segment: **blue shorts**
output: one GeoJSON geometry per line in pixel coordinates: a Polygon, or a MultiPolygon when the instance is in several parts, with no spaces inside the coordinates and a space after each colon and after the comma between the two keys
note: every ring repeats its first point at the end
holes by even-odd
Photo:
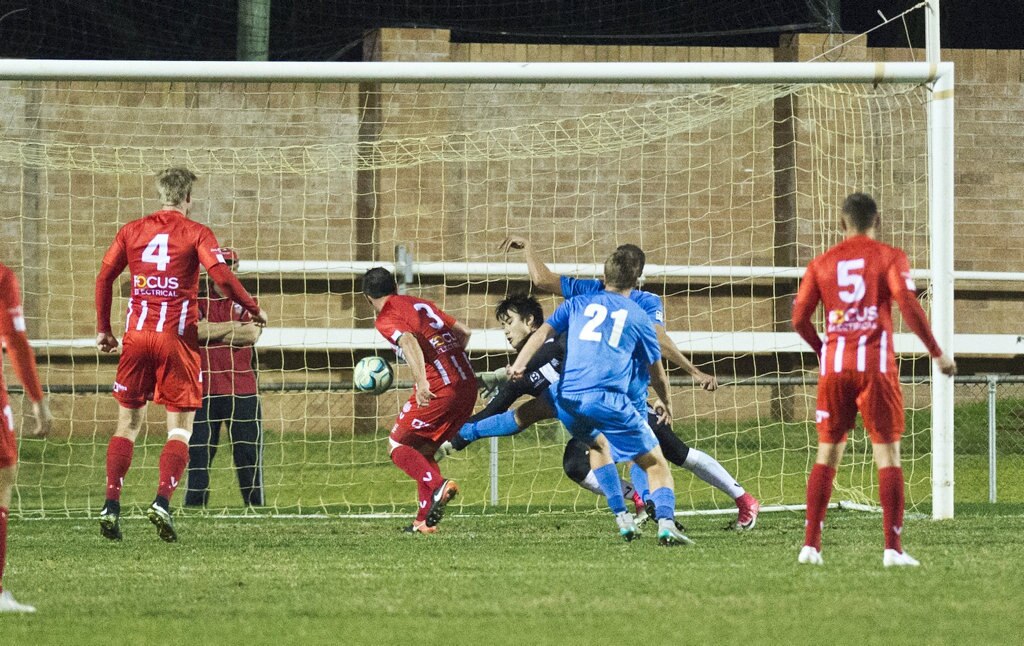
{"type": "Polygon", "coordinates": [[[624,394],[599,391],[561,396],[556,399],[556,412],[559,419],[574,438],[592,444],[598,434],[603,434],[610,444],[613,460],[619,462],[633,459],[649,452],[658,446],[658,442],[644,415],[639,413],[633,403],[624,394]]]}

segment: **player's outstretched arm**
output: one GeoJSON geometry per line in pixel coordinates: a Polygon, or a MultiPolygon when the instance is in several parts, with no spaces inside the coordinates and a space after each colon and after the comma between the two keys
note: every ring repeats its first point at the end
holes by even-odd
{"type": "Polygon", "coordinates": [[[415,334],[406,331],[398,340],[398,344],[402,351],[406,362],[412,372],[416,388],[415,395],[417,403],[420,407],[427,406],[435,396],[430,390],[426,375],[425,360],[415,334]]]}
{"type": "Polygon", "coordinates": [[[522,379],[525,375],[527,366],[530,360],[547,340],[555,335],[555,330],[549,323],[544,323],[536,330],[532,334],[520,352],[517,356],[515,361],[509,369],[510,378],[514,380],[522,379]]]}
{"type": "Polygon", "coordinates": [[[651,386],[658,398],[663,410],[658,411],[659,416],[659,420],[671,425],[672,420],[672,414],[669,385],[666,371],[660,359],[650,365],[649,369],[651,380],[651,386]]]}
{"type": "Polygon", "coordinates": [[[551,271],[544,262],[540,260],[535,253],[532,246],[526,238],[518,236],[509,236],[501,243],[500,248],[502,252],[507,253],[512,250],[524,250],[531,282],[536,290],[557,295],[561,293],[561,280],[559,276],[551,271]]]}
{"type": "Polygon", "coordinates": [[[96,343],[99,350],[106,353],[113,352],[119,343],[112,333],[110,318],[113,295],[113,283],[124,268],[124,264],[120,267],[104,262],[97,277],[95,287],[95,303],[97,318],[97,336],[96,343]]]}
{"type": "Polygon", "coordinates": [[[684,369],[704,390],[713,391],[719,387],[715,376],[705,373],[698,368],[683,354],[664,328],[660,325],[655,325],[660,348],[663,356],[674,364],[684,369]]]}

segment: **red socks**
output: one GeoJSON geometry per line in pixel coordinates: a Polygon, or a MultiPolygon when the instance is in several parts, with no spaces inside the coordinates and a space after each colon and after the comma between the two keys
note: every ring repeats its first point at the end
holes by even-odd
{"type": "Polygon", "coordinates": [[[3,589],[2,585],[6,554],[7,521],[9,512],[7,508],[3,507],[0,507],[0,593],[3,589]]]}
{"type": "Polygon", "coordinates": [[[391,459],[395,465],[417,482],[418,492],[419,510],[416,517],[416,521],[425,521],[428,512],[433,491],[441,484],[442,480],[437,463],[410,447],[401,445],[391,451],[391,459]]]}
{"type": "Polygon", "coordinates": [[[169,501],[180,482],[189,458],[188,444],[178,440],[168,440],[164,446],[159,459],[159,483],[157,491],[157,496],[165,498],[169,501]]]}
{"type": "Polygon", "coordinates": [[[134,443],[126,438],[115,436],[109,441],[106,462],[106,472],[107,476],[106,499],[119,501],[124,478],[131,465],[134,447],[134,443]]]}
{"type": "Polygon", "coordinates": [[[886,549],[891,549],[901,552],[901,536],[903,521],[905,500],[904,493],[904,477],[901,467],[888,467],[879,470],[879,495],[883,513],[883,524],[886,549]]]}
{"type": "Polygon", "coordinates": [[[832,491],[836,470],[825,465],[816,463],[813,467],[808,480],[806,499],[807,506],[806,513],[805,539],[804,544],[821,551],[821,536],[823,524],[832,491]]]}

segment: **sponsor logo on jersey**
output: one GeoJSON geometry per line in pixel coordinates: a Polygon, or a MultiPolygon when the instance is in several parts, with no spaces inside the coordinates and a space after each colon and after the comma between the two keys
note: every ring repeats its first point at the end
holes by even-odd
{"type": "Polygon", "coordinates": [[[414,418],[411,423],[412,428],[417,430],[425,428],[432,426],[432,424],[428,422],[423,421],[417,418],[414,418]]]}
{"type": "Polygon", "coordinates": [[[155,276],[133,275],[134,294],[139,295],[145,295],[163,297],[175,297],[178,295],[179,281],[177,277],[173,276],[155,276]]]}
{"type": "Polygon", "coordinates": [[[878,306],[868,306],[866,307],[852,307],[845,309],[835,309],[828,312],[828,332],[848,332],[872,330],[878,327],[878,306]]]}
{"type": "Polygon", "coordinates": [[[457,338],[452,332],[444,332],[432,336],[428,339],[428,343],[439,354],[449,352],[457,348],[457,338]]]}

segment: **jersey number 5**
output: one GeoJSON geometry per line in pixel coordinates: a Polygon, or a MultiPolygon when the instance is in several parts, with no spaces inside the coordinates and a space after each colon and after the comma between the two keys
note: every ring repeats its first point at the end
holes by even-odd
{"type": "Polygon", "coordinates": [[[143,251],[141,258],[143,262],[152,263],[157,265],[157,270],[161,271],[165,271],[171,259],[168,252],[168,246],[169,234],[162,233],[154,236],[143,251]]]}
{"type": "MultiPolygon", "coordinates": [[[[590,303],[584,311],[584,315],[592,319],[584,325],[579,334],[579,340],[601,342],[603,337],[597,329],[609,315],[607,308],[597,303],[590,303]]],[[[613,327],[607,343],[612,347],[618,347],[628,313],[626,309],[613,311],[610,315],[614,321],[613,327]]]]}
{"type": "Polygon", "coordinates": [[[840,261],[837,264],[837,281],[840,288],[844,287],[849,288],[849,291],[843,290],[838,291],[838,295],[842,301],[848,304],[858,302],[864,297],[866,290],[865,282],[863,276],[852,272],[864,269],[865,263],[863,258],[840,261]]]}

